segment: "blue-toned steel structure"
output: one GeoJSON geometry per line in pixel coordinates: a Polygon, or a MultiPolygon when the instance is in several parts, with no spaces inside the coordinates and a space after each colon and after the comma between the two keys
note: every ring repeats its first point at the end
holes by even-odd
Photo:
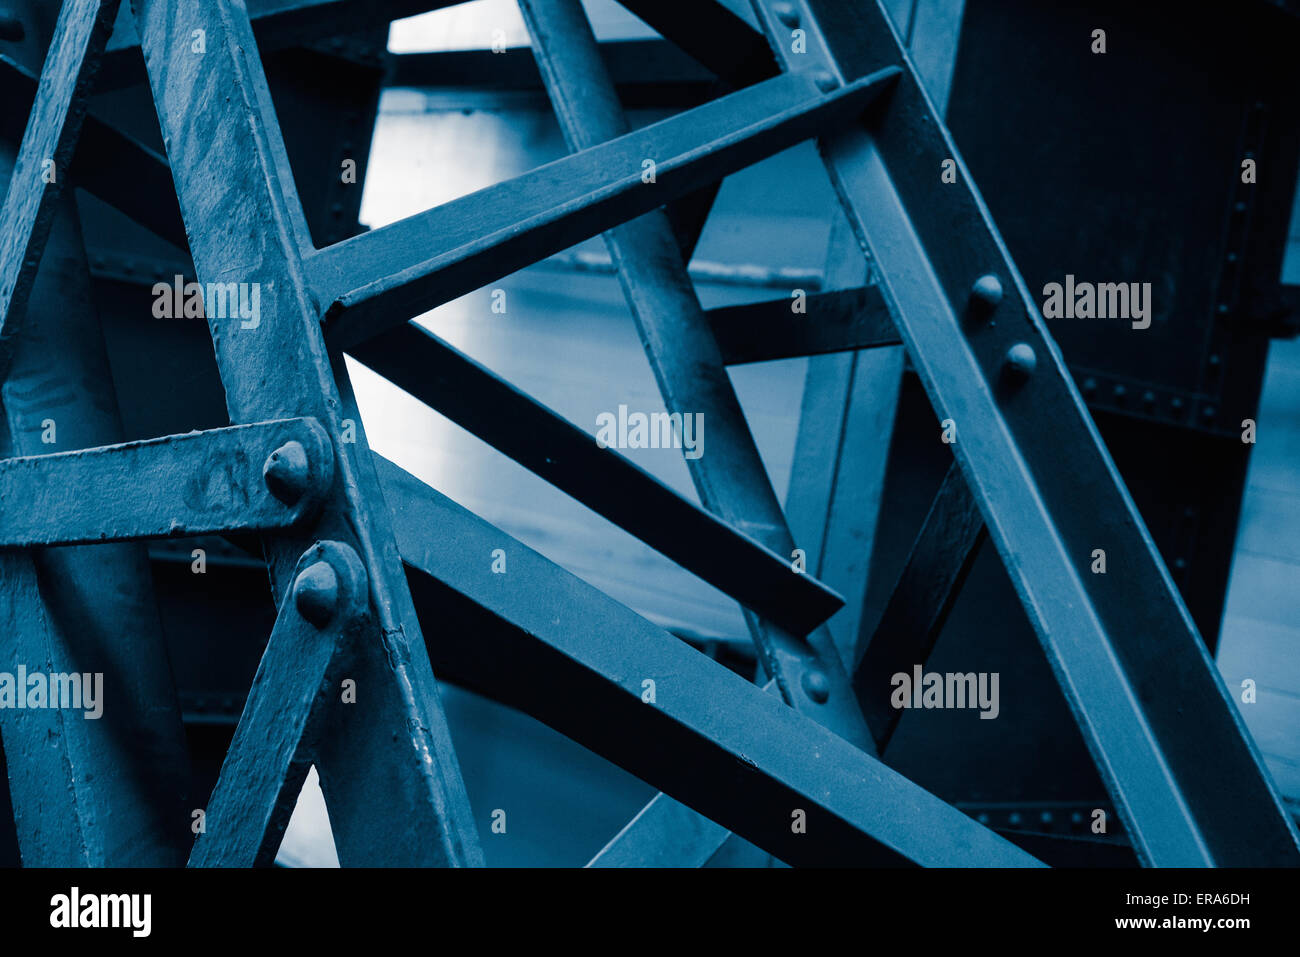
{"type": "MultiPolygon", "coordinates": [[[[882,759],[900,716],[889,704],[888,675],[927,660],[982,547],[995,549],[1140,864],[1155,866],[1300,865],[1300,840],[1087,403],[963,158],[883,6],[861,0],[754,1],[752,21],[717,2],[628,0],[623,4],[695,63],[680,92],[692,105],[669,118],[635,129],[625,114],[627,67],[609,62],[578,0],[520,0],[537,71],[514,81],[544,87],[571,153],[518,177],[365,233],[320,164],[302,173],[303,115],[325,103],[331,143],[364,136],[390,61],[371,45],[391,20],[451,4],[414,0],[80,0],[64,0],[43,42],[53,9],[19,3],[7,24],[38,56],[0,55],[11,172],[0,220],[0,371],[6,426],[0,472],[0,668],[105,673],[104,719],[0,708],[0,726],[18,847],[23,864],[248,866],[272,863],[309,767],[317,767],[340,861],[345,865],[475,866],[485,862],[434,672],[523,710],[662,791],[592,860],[592,865],[701,866],[737,835],[786,863],[1027,866],[1071,860],[1052,842],[1019,842],[917,784],[882,759]],[[851,548],[824,496],[826,541],[808,569],[791,561],[800,544],[770,480],[726,369],[732,364],[901,346],[936,418],[956,427],[952,456],[874,619],[833,631],[827,620],[847,605],[862,618],[867,556],[849,590],[826,583],[851,548]],[[415,316],[602,233],[666,408],[700,410],[709,424],[709,454],[687,462],[699,505],[417,323],[415,316]],[[344,359],[347,354],[741,604],[759,670],[750,682],[370,451],[344,359]],[[187,433],[127,442],[92,301],[94,279],[134,284],[150,269],[86,254],[70,183],[189,256],[175,268],[210,289],[258,288],[258,314],[206,305],[227,421],[187,433]],[[187,796],[189,753],[143,541],[220,535],[266,561],[276,617],[210,800],[187,796]],[[787,300],[705,310],[686,269],[722,178],[806,140],[815,140],[851,231],[834,283],[794,316],[787,300]],[[135,125],[90,107],[95,92],[148,90],[165,154],[135,125]],[[350,73],[333,89],[299,77],[312,57],[341,57],[350,73]],[[508,542],[508,589],[482,559],[508,542]],[[338,693],[344,678],[365,692],[349,702],[338,693]]],[[[839,483],[880,481],[888,435],[846,443],[839,483]]],[[[847,390],[828,402],[848,419],[847,390]]],[[[1291,139],[1272,155],[1295,165],[1291,139]]]]}

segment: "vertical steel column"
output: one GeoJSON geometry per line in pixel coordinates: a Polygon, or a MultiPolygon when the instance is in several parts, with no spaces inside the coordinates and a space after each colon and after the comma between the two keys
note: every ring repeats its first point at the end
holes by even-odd
{"type": "MultiPolygon", "coordinates": [[[[782,555],[792,555],[795,545],[736,397],[706,317],[695,294],[666,214],[659,209],[604,233],[666,406],[671,411],[702,412],[708,425],[709,447],[701,457],[687,462],[704,506],[782,555]]],[[[570,150],[584,149],[630,132],[586,15],[578,0],[521,0],[519,5],[532,37],[536,60],[570,150]]],[[[803,640],[744,609],[763,667],[786,702],[862,748],[871,749],[871,741],[841,662],[824,627],[803,640]]]]}
{"type": "Polygon", "coordinates": [[[334,704],[335,729],[325,737],[318,765],[341,862],[422,865],[479,864],[482,860],[470,809],[368,449],[358,426],[356,442],[344,441],[340,398],[321,334],[318,311],[304,284],[301,255],[305,235],[246,10],[233,0],[134,0],[135,21],[200,281],[256,283],[262,294],[260,319],[208,316],[232,420],[237,422],[301,415],[315,416],[326,427],[337,458],[333,485],[314,526],[263,539],[277,600],[282,600],[300,555],[317,540],[334,539],[357,551],[366,569],[375,624],[360,638],[355,667],[356,704],[334,704]]]}

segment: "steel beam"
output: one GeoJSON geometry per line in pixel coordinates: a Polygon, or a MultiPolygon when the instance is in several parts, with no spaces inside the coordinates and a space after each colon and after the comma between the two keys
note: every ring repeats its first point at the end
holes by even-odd
{"type": "Polygon", "coordinates": [[[843,606],[842,599],[811,576],[792,574],[789,560],[686,499],[613,449],[599,447],[592,437],[418,325],[407,323],[350,349],[355,358],[511,458],[743,604],[798,634],[805,634],[843,606]]]}
{"type": "MultiPolygon", "coordinates": [[[[397,54],[393,56],[391,85],[401,87],[431,87],[499,91],[543,91],[540,75],[530,48],[518,46],[499,53],[486,49],[397,54]]],[[[636,95],[638,102],[652,91],[670,94],[663,102],[643,104],[665,107],[686,100],[685,106],[694,106],[711,97],[703,95],[716,81],[714,77],[671,44],[657,38],[606,42],[601,44],[601,53],[620,92],[620,99],[626,104],[628,95],[636,95]]]]}
{"type": "MultiPolygon", "coordinates": [[[[455,5],[462,0],[249,0],[246,5],[258,46],[264,53],[327,39],[362,35],[371,28],[388,24],[392,21],[455,5]]],[[[129,21],[123,21],[114,35],[104,56],[102,90],[113,90],[147,81],[141,68],[139,40],[129,21]]]]}
{"type": "Polygon", "coordinates": [[[957,424],[956,455],[986,524],[1143,862],[1156,865],[1300,864],[1297,835],[1269,781],[1260,759],[1010,257],[940,117],[935,113],[883,9],[835,0],[808,0],[807,53],[788,56],[790,29],[767,0],[755,4],[787,70],[831,71],[841,82],[894,65],[906,72],[887,109],[821,143],[823,155],[856,235],[876,260],[905,343],[937,413],[957,424]],[[954,160],[959,182],[941,182],[942,163],[954,160]],[[1091,572],[1097,548],[1107,553],[1107,573],[1091,572]]]}
{"type": "MultiPolygon", "coordinates": [[[[799,425],[785,511],[809,558],[809,570],[836,581],[847,605],[826,623],[846,668],[851,669],[855,660],[892,438],[903,365],[902,348],[864,349],[857,352],[815,356],[808,362],[799,414],[799,425]]],[[[839,289],[860,285],[870,278],[869,267],[843,216],[832,218],[825,269],[826,285],[839,289]]],[[[876,284],[872,283],[867,302],[849,302],[854,323],[869,320],[882,335],[898,340],[889,308],[876,284]]],[[[818,329],[834,324],[834,311],[808,297],[807,325],[818,329]]]]}
{"type": "Polygon", "coordinates": [[[332,451],[325,431],[314,419],[290,419],[192,433],[89,449],[0,460],[0,547],[49,546],[285,529],[309,517],[324,497],[333,477],[332,451]]]}
{"type": "Polygon", "coordinates": [[[309,548],[297,565],[290,594],[280,600],[278,616],[206,810],[204,825],[190,855],[189,867],[247,867],[272,865],[310,765],[317,755],[328,712],[339,698],[339,677],[355,642],[361,639],[368,625],[368,582],[360,559],[349,546],[327,540],[309,548]]]}
{"type": "Polygon", "coordinates": [[[867,286],[806,295],[806,314],[792,313],[792,299],[780,299],[712,309],[706,313],[724,363],[730,365],[900,345],[901,341],[879,289],[871,284],[867,286]]]}
{"type": "MultiPolygon", "coordinates": [[[[662,211],[654,211],[607,231],[605,239],[667,409],[699,411],[710,424],[709,452],[686,462],[703,505],[728,524],[745,529],[778,555],[794,555],[795,545],[684,264],[667,217],[662,211]]],[[[629,128],[583,8],[577,0],[520,0],[519,6],[532,37],[534,54],[570,150],[591,149],[625,134],[629,128]]],[[[870,746],[870,739],[841,662],[824,632],[804,640],[746,609],[746,621],[765,672],[775,681],[781,697],[798,711],[808,713],[853,743],[870,746]]]]}
{"type": "MultiPolygon", "coordinates": [[[[68,174],[77,187],[84,189],[183,250],[189,248],[169,169],[164,157],[89,111],[85,115],[68,174]]],[[[38,77],[24,66],[0,54],[0,88],[7,93],[0,105],[0,135],[19,141],[36,98],[38,77]]]]}
{"type": "MultiPolygon", "coordinates": [[[[28,866],[179,866],[189,843],[189,763],[182,723],[145,550],[139,543],[6,551],[0,556],[0,632],[6,635],[2,663],[9,674],[80,675],[83,712],[65,708],[5,709],[0,713],[15,826],[22,862],[28,866]]],[[[12,362],[0,386],[4,409],[0,455],[34,455],[122,441],[123,435],[72,194],[66,190],[48,206],[52,215],[40,269],[36,271],[21,332],[14,336],[12,362]]],[[[31,2],[16,9],[30,29],[26,49],[38,55],[46,48],[45,22],[31,2]]],[[[23,132],[24,116],[10,142],[0,144],[0,180],[8,181],[23,132]]]]}
{"type": "Polygon", "coordinates": [[[233,422],[312,415],[326,428],[335,456],[335,478],[314,524],[263,539],[277,599],[283,599],[300,555],[317,540],[339,541],[358,553],[367,572],[374,622],[360,638],[351,677],[367,692],[354,704],[336,710],[334,732],[327,735],[317,763],[341,862],[443,865],[482,863],[477,834],[420,632],[359,421],[354,442],[343,440],[342,405],[300,259],[301,211],[286,166],[253,36],[243,6],[233,0],[134,0],[135,21],[200,281],[259,282],[265,312],[256,327],[243,329],[236,319],[208,318],[233,422]],[[206,54],[192,54],[190,34],[196,22],[206,25],[206,54]]]}
{"type": "Polygon", "coordinates": [[[393,510],[402,559],[416,572],[411,581],[427,617],[443,622],[451,639],[429,646],[440,667],[490,691],[792,865],[912,863],[930,866],[1034,866],[1038,861],[778,699],[653,625],[376,455],[385,499],[393,510]],[[504,543],[510,560],[508,576],[494,575],[479,556],[504,543]],[[654,702],[642,699],[653,681],[654,702]]]}
{"type": "Polygon", "coordinates": [[[702,868],[733,834],[728,830],[660,791],[585,866],[593,868],[702,868]]]}
{"type": "Polygon", "coordinates": [[[925,664],[985,536],[984,521],[956,463],[949,470],[935,496],[898,579],[854,673],[854,685],[878,749],[883,754],[902,714],[890,705],[892,674],[911,673],[914,664],[925,664]]]}
{"type": "Polygon", "coordinates": [[[308,255],[305,262],[315,298],[326,307],[327,334],[332,347],[343,348],[598,233],[611,226],[655,208],[811,136],[827,124],[861,112],[891,87],[898,70],[887,70],[824,95],[808,77],[780,77],[547,164],[528,173],[308,255]]]}
{"type": "Polygon", "coordinates": [[[619,0],[622,5],[661,35],[721,78],[739,88],[778,75],[780,69],[762,35],[717,0],[619,0]]]}
{"type": "Polygon", "coordinates": [[[85,102],[118,9],[119,0],[67,0],[62,5],[39,82],[38,89],[0,213],[0,378],[8,368],[54,213],[54,204],[66,180],[85,110],[85,102]]]}

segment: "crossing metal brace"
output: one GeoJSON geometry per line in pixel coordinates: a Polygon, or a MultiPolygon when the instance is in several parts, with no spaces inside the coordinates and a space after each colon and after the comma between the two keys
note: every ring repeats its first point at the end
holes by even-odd
{"type": "MultiPolygon", "coordinates": [[[[148,589],[139,546],[74,544],[247,530],[260,535],[278,616],[189,863],[230,866],[272,862],[308,765],[317,766],[342,864],[482,865],[483,857],[432,667],[527,712],[660,788],[660,793],[592,864],[705,863],[732,831],[791,864],[1038,865],[1033,856],[878,760],[897,717],[880,704],[879,676],[911,657],[923,661],[983,534],[995,545],[1143,864],[1300,865],[1298,837],[963,162],[879,3],[753,0],[760,33],[717,2],[624,0],[627,7],[717,76],[725,96],[631,131],[578,0],[522,0],[540,71],[573,153],[524,175],[324,249],[313,248],[253,35],[272,46],[449,5],[437,0],[257,0],[191,0],[132,0],[132,23],[105,57],[116,1],[65,0],[0,213],[0,455],[0,632],[12,635],[0,664],[65,668],[103,662],[122,705],[102,730],[56,711],[0,716],[22,853],[27,864],[176,863],[183,739],[154,609],[115,593],[148,589]],[[901,344],[955,441],[955,460],[863,657],[852,693],[853,634],[834,642],[825,623],[844,601],[821,581],[788,568],[795,542],[727,378],[725,364],[901,344]],[[30,403],[49,353],[96,321],[88,308],[52,322],[60,274],[37,268],[67,209],[58,196],[70,168],[112,204],[189,249],[200,283],[256,287],[262,311],[255,322],[211,308],[207,319],[232,426],[123,445],[102,348],[59,351],[50,368],[76,384],[74,443],[39,455],[30,403]],[[708,414],[714,437],[708,462],[689,462],[700,508],[410,321],[413,316],[604,231],[667,408],[708,414]],[[768,685],[744,680],[370,452],[345,367],[344,350],[741,602],[768,685]],[[843,286],[818,293],[804,329],[783,325],[772,303],[704,312],[684,268],[720,178],[814,137],[851,228],[880,281],[834,269],[843,286]],[[177,204],[117,185],[76,148],[92,80],[107,58],[112,82],[124,82],[143,56],[177,204]],[[91,576],[94,549],[114,549],[104,608],[89,607],[74,587],[91,576]],[[476,558],[503,543],[511,553],[508,588],[476,558]],[[352,703],[335,694],[344,676],[361,689],[352,703]],[[1106,554],[1106,575],[1090,570],[1098,549],[1106,554]]],[[[92,117],[82,146],[140,160],[154,190],[164,181],[160,157],[92,117]]],[[[75,222],[58,247],[75,251],[70,298],[79,302],[88,280],[75,222]]],[[[860,403],[862,382],[851,367],[835,388],[860,403]]],[[[835,480],[863,457],[849,453],[833,462],[835,480]]]]}
{"type": "Polygon", "coordinates": [[[342,863],[477,864],[483,858],[422,639],[359,423],[355,442],[344,442],[339,397],[303,269],[301,250],[306,232],[244,6],[228,0],[134,0],[135,22],[200,282],[260,283],[263,316],[255,328],[241,328],[240,321],[208,317],[232,421],[241,422],[300,416],[315,417],[327,431],[335,457],[335,476],[314,523],[263,539],[277,599],[282,605],[301,553],[317,541],[340,541],[359,555],[368,578],[373,622],[359,638],[354,679],[366,691],[322,743],[317,765],[342,863]],[[206,30],[206,53],[198,57],[191,50],[191,33],[206,30]]]}
{"type": "Polygon", "coordinates": [[[355,642],[368,623],[368,584],[362,563],[350,546],[328,541],[314,544],[301,558],[256,675],[189,860],[190,866],[266,866],[273,862],[296,801],[327,724],[328,709],[341,699],[339,677],[355,642]]]}

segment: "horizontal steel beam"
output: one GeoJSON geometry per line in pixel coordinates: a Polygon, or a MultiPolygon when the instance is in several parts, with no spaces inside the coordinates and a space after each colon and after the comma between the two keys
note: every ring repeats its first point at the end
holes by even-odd
{"type": "Polygon", "coordinates": [[[0,460],[0,547],[51,546],[287,528],[313,511],[332,482],[333,458],[327,434],[314,419],[301,418],[237,426],[76,451],[0,460]]]}
{"type": "MultiPolygon", "coordinates": [[[[74,185],[87,191],[182,250],[189,247],[166,158],[88,110],[67,175],[74,185]]],[[[23,66],[6,56],[0,54],[0,89],[6,93],[0,100],[0,136],[19,140],[36,97],[37,77],[23,66]]]]}
{"type": "Polygon", "coordinates": [[[626,220],[631,219],[816,134],[826,124],[859,114],[891,87],[899,72],[895,67],[825,94],[810,77],[779,77],[545,165],[523,175],[310,254],[303,261],[316,299],[325,308],[327,338],[335,348],[344,348],[626,220]]]}
{"type": "Polygon", "coordinates": [[[1033,866],[1037,860],[771,695],[661,630],[378,456],[374,457],[385,497],[393,511],[399,551],[409,567],[413,593],[428,615],[445,627],[440,641],[428,643],[435,666],[490,691],[792,865],[911,863],[935,866],[1033,866]],[[507,575],[495,575],[481,558],[499,546],[508,551],[507,575]]]}
{"type": "Polygon", "coordinates": [[[325,726],[327,710],[338,706],[338,676],[368,620],[369,586],[363,565],[348,545],[326,540],[308,548],[298,564],[289,595],[283,602],[206,810],[203,827],[188,858],[190,867],[250,867],[272,865],[325,726]]]}
{"type": "Polygon", "coordinates": [[[888,308],[878,288],[874,286],[820,293],[808,293],[802,305],[794,297],[712,309],[707,312],[714,336],[726,364],[740,364],[902,344],[888,308]],[[801,305],[805,312],[795,312],[795,305],[801,305]]]}
{"type": "Polygon", "coordinates": [[[811,630],[843,606],[842,598],[811,576],[793,573],[789,561],[680,495],[612,449],[599,447],[594,438],[418,325],[406,323],[348,350],[355,358],[481,439],[733,598],[801,635],[811,630]]]}

